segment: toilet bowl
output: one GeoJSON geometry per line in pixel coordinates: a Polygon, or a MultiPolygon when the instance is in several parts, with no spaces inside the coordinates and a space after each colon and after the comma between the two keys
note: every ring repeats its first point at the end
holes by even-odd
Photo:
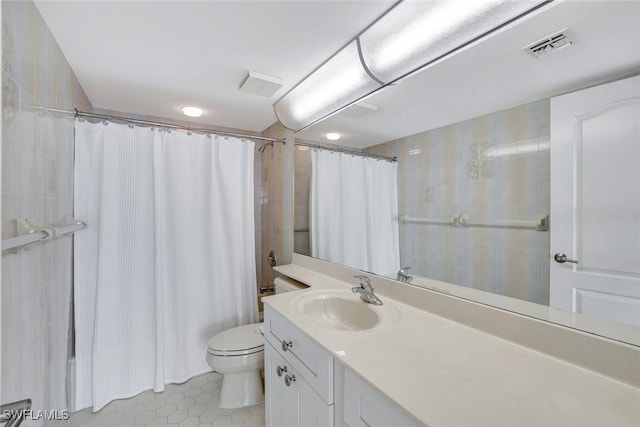
{"type": "Polygon", "coordinates": [[[219,406],[226,409],[231,409],[254,405],[264,401],[264,392],[261,371],[264,367],[264,338],[256,329],[261,324],[257,323],[231,328],[217,334],[209,340],[206,361],[213,370],[223,375],[219,406]]]}
{"type": "MultiPolygon", "coordinates": [[[[264,368],[264,338],[257,330],[261,323],[256,323],[235,327],[218,333],[209,340],[206,361],[213,370],[223,375],[219,406],[226,409],[231,409],[254,405],[264,401],[264,390],[261,372],[264,368]]],[[[308,286],[291,279],[284,277],[275,278],[274,285],[277,294],[298,290],[308,286]]]]}

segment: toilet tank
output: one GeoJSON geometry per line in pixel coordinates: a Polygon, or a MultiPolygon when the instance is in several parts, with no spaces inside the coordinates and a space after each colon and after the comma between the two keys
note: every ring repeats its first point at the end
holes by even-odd
{"type": "Polygon", "coordinates": [[[278,294],[308,288],[308,286],[302,283],[290,278],[283,276],[277,277],[274,281],[275,289],[275,293],[278,294]]]}

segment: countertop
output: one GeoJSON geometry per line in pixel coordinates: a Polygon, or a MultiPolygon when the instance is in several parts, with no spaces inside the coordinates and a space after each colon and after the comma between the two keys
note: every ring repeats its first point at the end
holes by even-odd
{"type": "Polygon", "coordinates": [[[278,267],[279,272],[311,286],[310,290],[304,290],[263,298],[264,303],[276,310],[306,333],[329,352],[341,363],[365,379],[368,383],[417,420],[429,426],[640,426],[640,390],[634,387],[475,329],[379,295],[385,304],[380,307],[370,306],[384,315],[380,326],[364,331],[342,331],[318,325],[294,310],[294,301],[304,293],[325,289],[349,289],[354,285],[303,267],[291,265],[278,267]]]}

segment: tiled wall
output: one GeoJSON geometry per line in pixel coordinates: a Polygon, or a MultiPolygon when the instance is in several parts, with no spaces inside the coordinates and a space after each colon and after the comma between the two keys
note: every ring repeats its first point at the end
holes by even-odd
{"type": "MultiPolygon", "coordinates": [[[[37,107],[43,106],[67,110],[75,108],[91,112],[92,107],[60,49],[31,1],[2,1],[2,86],[3,91],[2,142],[2,238],[10,237],[10,219],[30,217],[45,225],[73,212],[73,122],[71,116],[51,114],[37,107]]],[[[71,238],[63,238],[17,253],[2,253],[2,282],[1,389],[2,403],[30,397],[33,401],[33,409],[67,410],[66,371],[70,339],[71,267],[71,238]]],[[[27,426],[41,423],[28,421],[27,426]]]]}
{"type": "Polygon", "coordinates": [[[293,176],[291,172],[294,168],[294,139],[293,132],[283,127],[280,123],[276,123],[263,132],[263,136],[275,138],[286,138],[286,144],[276,143],[271,147],[266,147],[263,153],[255,153],[261,158],[256,160],[256,164],[261,163],[261,177],[260,188],[255,191],[258,199],[261,222],[256,234],[261,235],[261,248],[257,250],[258,264],[258,285],[271,285],[277,274],[267,262],[267,257],[270,250],[274,250],[277,257],[277,265],[290,264],[293,250],[293,176]]]}
{"type": "MultiPolygon", "coordinates": [[[[549,213],[549,99],[486,115],[370,148],[368,152],[398,157],[399,214],[423,218],[448,219],[457,214],[467,214],[471,220],[537,220],[549,213]]],[[[411,266],[413,274],[458,284],[544,304],[549,302],[549,232],[492,228],[457,228],[438,225],[400,224],[401,264],[411,266]]]]}

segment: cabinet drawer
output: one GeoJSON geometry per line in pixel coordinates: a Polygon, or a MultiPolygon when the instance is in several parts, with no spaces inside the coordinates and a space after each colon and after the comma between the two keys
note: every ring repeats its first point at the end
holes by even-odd
{"type": "Polygon", "coordinates": [[[421,425],[409,417],[405,412],[389,401],[389,400],[363,381],[360,377],[348,369],[345,369],[344,390],[345,401],[344,410],[344,422],[347,427],[387,427],[392,426],[413,427],[417,427],[421,425]]]}
{"type": "Polygon", "coordinates": [[[267,305],[264,310],[265,322],[265,338],[278,352],[306,381],[328,404],[333,404],[333,359],[329,353],[284,317],[267,305]]]}

